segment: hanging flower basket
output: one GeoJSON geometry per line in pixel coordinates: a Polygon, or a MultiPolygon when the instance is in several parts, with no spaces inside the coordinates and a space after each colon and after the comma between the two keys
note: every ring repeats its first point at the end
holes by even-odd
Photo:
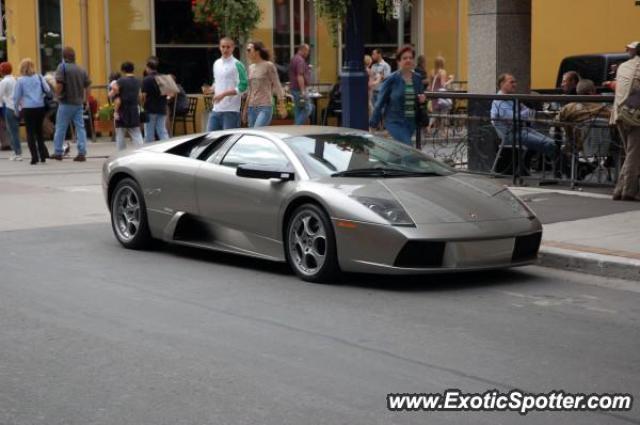
{"type": "Polygon", "coordinates": [[[192,4],[195,22],[211,24],[219,29],[222,35],[230,37],[235,40],[247,39],[252,31],[256,28],[261,18],[262,14],[256,0],[193,0],[192,4]]]}

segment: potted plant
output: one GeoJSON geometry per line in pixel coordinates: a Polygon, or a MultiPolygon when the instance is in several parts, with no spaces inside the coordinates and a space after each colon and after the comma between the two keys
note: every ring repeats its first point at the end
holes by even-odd
{"type": "Polygon", "coordinates": [[[294,123],[294,105],[292,99],[287,96],[285,102],[287,113],[287,118],[280,118],[277,114],[276,108],[274,108],[272,121],[270,125],[290,125],[294,123]]]}
{"type": "Polygon", "coordinates": [[[108,103],[101,106],[98,110],[94,121],[95,131],[100,134],[104,133],[110,135],[113,131],[114,105],[108,103]]]}

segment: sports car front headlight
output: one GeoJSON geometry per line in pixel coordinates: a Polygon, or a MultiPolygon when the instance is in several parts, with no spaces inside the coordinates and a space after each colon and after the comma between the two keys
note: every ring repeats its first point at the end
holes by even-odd
{"type": "Polygon", "coordinates": [[[511,208],[522,216],[532,220],[536,218],[536,216],[532,209],[520,198],[512,192],[509,188],[505,186],[502,190],[493,195],[495,197],[502,200],[502,201],[511,205],[511,208]]]}
{"type": "Polygon", "coordinates": [[[394,200],[371,197],[356,197],[354,198],[363,205],[383,218],[393,225],[398,226],[415,226],[415,225],[410,217],[399,203],[394,200]]]}

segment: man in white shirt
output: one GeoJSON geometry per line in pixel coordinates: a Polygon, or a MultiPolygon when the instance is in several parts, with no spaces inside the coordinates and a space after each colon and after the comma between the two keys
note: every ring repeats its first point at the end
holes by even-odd
{"type": "Polygon", "coordinates": [[[213,75],[214,83],[213,87],[203,87],[204,94],[213,94],[213,109],[210,114],[207,127],[207,131],[212,131],[224,129],[236,128],[240,127],[241,94],[247,90],[248,86],[248,80],[246,70],[243,64],[233,56],[233,52],[235,45],[233,40],[227,37],[223,37],[220,41],[219,47],[222,57],[215,61],[213,68],[213,75]]]}
{"type": "Polygon", "coordinates": [[[15,112],[15,107],[13,98],[16,80],[12,73],[12,65],[8,62],[2,62],[0,65],[0,76],[2,79],[0,82],[0,100],[4,108],[4,117],[6,125],[10,135],[11,146],[14,153],[10,156],[10,160],[22,161],[21,150],[21,145],[19,137],[19,124],[17,116],[15,112]]]}
{"type": "Polygon", "coordinates": [[[374,108],[377,100],[378,93],[383,81],[391,74],[391,68],[389,64],[384,60],[380,48],[373,49],[371,57],[373,62],[371,66],[371,71],[373,80],[372,83],[373,90],[372,93],[372,99],[374,108]]]}

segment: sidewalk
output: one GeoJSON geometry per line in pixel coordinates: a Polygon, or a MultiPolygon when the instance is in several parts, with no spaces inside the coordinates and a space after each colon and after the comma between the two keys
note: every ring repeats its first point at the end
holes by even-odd
{"type": "MultiPolygon", "coordinates": [[[[512,187],[513,192],[520,196],[536,213],[543,224],[543,240],[540,252],[540,266],[572,270],[592,274],[625,279],[640,282],[640,202],[611,201],[611,188],[586,188],[582,191],[572,191],[560,186],[546,186],[544,187],[512,187]]],[[[82,167],[95,167],[95,163],[100,162],[116,151],[115,144],[108,137],[98,138],[98,143],[87,143],[88,159],[94,159],[82,167]]],[[[10,151],[1,151],[0,156],[0,165],[9,158],[10,151]]],[[[76,153],[76,146],[72,143],[70,156],[63,162],[67,163],[76,153]]],[[[28,150],[23,143],[23,154],[28,157],[28,150]]],[[[47,142],[48,149],[53,152],[51,142],[47,142]]],[[[509,184],[510,180],[505,178],[504,183],[509,184]]],[[[503,182],[496,180],[498,184],[503,182]]]]}
{"type": "Polygon", "coordinates": [[[543,239],[540,251],[540,266],[579,271],[585,273],[618,278],[640,282],[640,203],[632,202],[612,201],[610,195],[601,189],[595,189],[587,191],[571,191],[560,188],[514,187],[513,192],[519,195],[537,214],[543,224],[543,239]]]}

